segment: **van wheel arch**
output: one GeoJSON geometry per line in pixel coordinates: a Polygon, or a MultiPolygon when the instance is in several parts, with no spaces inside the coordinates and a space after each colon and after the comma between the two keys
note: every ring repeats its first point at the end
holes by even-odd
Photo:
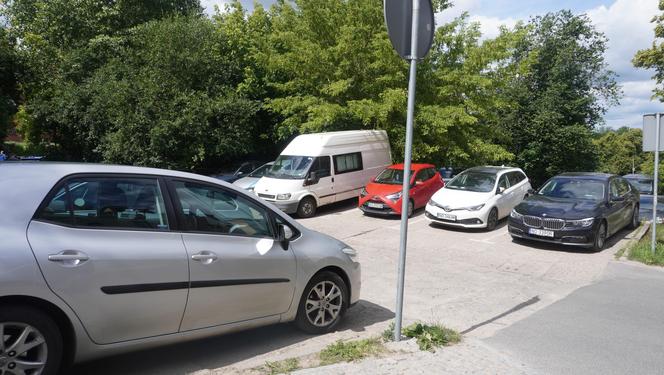
{"type": "Polygon", "coordinates": [[[73,364],[75,358],[76,348],[76,335],[71,321],[64,311],[54,304],[46,300],[35,297],[20,295],[8,296],[0,297],[0,306],[11,306],[32,308],[40,311],[48,315],[55,322],[59,329],[62,336],[63,344],[63,354],[62,369],[66,369],[73,364]]]}

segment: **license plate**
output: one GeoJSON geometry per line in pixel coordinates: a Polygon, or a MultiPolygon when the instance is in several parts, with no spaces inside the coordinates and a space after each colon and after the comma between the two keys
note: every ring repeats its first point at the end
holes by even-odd
{"type": "Polygon", "coordinates": [[[529,234],[544,237],[554,237],[554,232],[552,231],[539,229],[531,228],[529,230],[529,234]]]}
{"type": "Polygon", "coordinates": [[[437,216],[440,219],[452,221],[456,221],[456,217],[457,216],[448,214],[442,213],[438,213],[437,216]]]}
{"type": "Polygon", "coordinates": [[[384,205],[379,203],[374,203],[370,202],[366,205],[370,208],[383,209],[384,207],[384,205]]]}

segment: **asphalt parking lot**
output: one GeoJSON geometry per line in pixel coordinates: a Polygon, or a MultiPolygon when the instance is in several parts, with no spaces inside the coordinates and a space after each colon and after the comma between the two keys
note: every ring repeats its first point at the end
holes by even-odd
{"type": "MultiPolygon", "coordinates": [[[[525,242],[513,242],[507,231],[505,219],[492,233],[479,230],[445,229],[430,226],[420,209],[410,221],[404,313],[407,322],[417,321],[438,322],[459,330],[467,337],[485,338],[599,278],[629,232],[623,231],[610,239],[606,250],[596,253],[580,249],[525,242]]],[[[272,361],[314,353],[336,340],[377,335],[387,327],[392,319],[395,305],[399,230],[399,220],[364,216],[355,206],[356,202],[348,201],[322,208],[315,218],[300,220],[307,227],[335,236],[358,250],[363,267],[362,301],[350,311],[337,332],[318,337],[305,335],[289,325],[281,325],[106,359],[78,366],[75,374],[215,374],[240,372],[272,361]]]]}

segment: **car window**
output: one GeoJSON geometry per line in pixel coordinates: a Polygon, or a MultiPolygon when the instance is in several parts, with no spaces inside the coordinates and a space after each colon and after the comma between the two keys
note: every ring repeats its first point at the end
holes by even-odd
{"type": "Polygon", "coordinates": [[[361,152],[352,153],[339,155],[334,155],[334,162],[335,174],[339,174],[362,170],[363,166],[362,156],[361,152]]]}
{"type": "Polygon", "coordinates": [[[40,219],[81,227],[108,228],[148,229],[165,230],[169,229],[167,214],[159,182],[155,179],[108,178],[76,178],[66,182],[65,186],[56,193],[54,197],[39,215],[40,219]]]}
{"type": "Polygon", "coordinates": [[[618,187],[620,196],[623,196],[629,193],[631,190],[630,184],[625,180],[623,179],[618,179],[618,187]]]}
{"type": "Polygon", "coordinates": [[[500,178],[499,180],[498,187],[499,189],[503,188],[501,189],[507,190],[510,186],[507,174],[503,174],[500,178]]]}
{"type": "Polygon", "coordinates": [[[182,181],[174,182],[175,189],[185,221],[186,229],[192,231],[265,238],[266,237],[273,237],[267,210],[257,204],[235,192],[202,184],[182,181]]]}
{"type": "Polygon", "coordinates": [[[549,197],[555,198],[578,199],[598,201],[606,200],[605,191],[605,182],[595,180],[560,177],[557,177],[550,180],[539,190],[538,194],[549,197]]]}
{"type": "Polygon", "coordinates": [[[418,171],[415,177],[415,181],[418,182],[423,182],[427,180],[428,178],[428,174],[426,170],[422,170],[418,171]]]}
{"type": "Polygon", "coordinates": [[[518,184],[523,181],[525,177],[521,172],[515,171],[514,172],[510,172],[507,174],[509,180],[510,186],[514,186],[518,184]]]}
{"type": "Polygon", "coordinates": [[[320,178],[327,177],[331,176],[331,165],[329,156],[316,157],[311,167],[311,171],[316,173],[317,177],[320,178]]]}
{"type": "Polygon", "coordinates": [[[495,190],[496,174],[472,171],[465,171],[453,178],[445,187],[447,189],[460,190],[464,190],[476,192],[491,192],[495,190]]]}
{"type": "Polygon", "coordinates": [[[252,172],[247,176],[250,177],[254,177],[258,178],[262,177],[266,175],[268,171],[272,166],[271,164],[265,164],[252,172]]]}
{"type": "Polygon", "coordinates": [[[618,180],[614,179],[610,181],[610,192],[611,198],[616,198],[620,196],[621,196],[620,191],[618,184],[618,180]]]}

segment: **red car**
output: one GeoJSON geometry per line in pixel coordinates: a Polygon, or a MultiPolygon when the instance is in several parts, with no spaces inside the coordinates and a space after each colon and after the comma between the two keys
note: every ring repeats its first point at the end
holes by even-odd
{"type": "MultiPolygon", "coordinates": [[[[359,201],[359,208],[366,214],[389,215],[400,215],[402,211],[402,189],[404,169],[402,164],[397,164],[387,168],[374,179],[361,191],[359,201]]],[[[410,217],[415,209],[426,206],[432,195],[444,186],[444,181],[433,164],[411,164],[411,184],[408,214],[410,217]]]]}

